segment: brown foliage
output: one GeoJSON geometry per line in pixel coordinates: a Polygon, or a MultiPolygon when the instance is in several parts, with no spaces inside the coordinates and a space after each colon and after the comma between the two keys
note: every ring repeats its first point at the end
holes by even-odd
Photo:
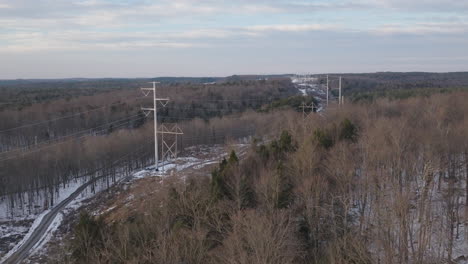
{"type": "Polygon", "coordinates": [[[467,123],[464,117],[468,111],[467,92],[447,95],[435,95],[429,98],[414,98],[398,101],[379,100],[370,105],[347,105],[338,109],[328,108],[325,116],[313,116],[300,126],[296,121],[282,127],[290,131],[296,147],[285,151],[276,140],[263,144],[254,144],[250,152],[229,175],[228,183],[234,193],[247,186],[253,191],[254,205],[247,208],[240,206],[235,196],[213,200],[209,190],[209,178],[194,179],[187,185],[180,183],[175,188],[160,192],[162,196],[153,200],[157,206],[148,207],[150,214],[137,217],[143,224],[136,224],[125,221],[113,233],[101,255],[123,242],[110,256],[121,255],[124,248],[130,253],[127,258],[107,260],[101,262],[157,262],[161,259],[169,263],[417,263],[449,263],[459,256],[456,250],[467,238],[461,236],[467,229],[466,216],[467,164],[467,123]],[[358,129],[357,137],[354,141],[341,136],[340,125],[346,119],[358,129]],[[334,144],[328,148],[321,146],[312,133],[317,129],[326,130],[334,144]],[[133,239],[134,234],[145,237],[140,244],[133,239]],[[131,230],[123,232],[128,226],[135,226],[131,230]]]}

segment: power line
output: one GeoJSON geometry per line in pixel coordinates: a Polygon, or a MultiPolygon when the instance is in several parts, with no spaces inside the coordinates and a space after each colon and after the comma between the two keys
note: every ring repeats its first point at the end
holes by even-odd
{"type": "Polygon", "coordinates": [[[2,130],[0,130],[0,133],[2,133],[19,129],[29,127],[35,126],[51,122],[53,122],[64,119],[75,117],[84,114],[97,111],[109,107],[122,104],[124,104],[127,102],[121,102],[117,103],[111,104],[108,105],[93,109],[65,116],[46,120],[34,123],[27,124],[15,127],[2,130]]]}
{"type": "MultiPolygon", "coordinates": [[[[43,146],[44,147],[35,148],[25,152],[26,151],[23,151],[12,154],[12,156],[3,158],[4,159],[0,159],[0,162],[6,161],[18,158],[23,157],[27,155],[41,151],[45,149],[57,146],[68,142],[72,140],[76,140],[77,141],[91,135],[86,134],[88,135],[83,135],[79,137],[51,144],[43,146]]],[[[101,132],[105,130],[102,130],[98,132],[101,132]]]]}
{"type": "MultiPolygon", "coordinates": [[[[93,109],[76,113],[69,115],[46,120],[34,123],[27,124],[23,125],[2,130],[0,130],[0,133],[8,132],[11,131],[24,128],[31,127],[52,122],[55,122],[59,120],[76,117],[85,114],[97,111],[113,106],[122,104],[126,104],[128,102],[118,102],[120,103],[115,103],[103,106],[93,109]]],[[[263,99],[226,99],[212,100],[190,99],[190,101],[203,102],[238,102],[253,101],[267,103],[273,102],[263,99]]],[[[200,109],[218,109],[215,107],[208,107],[200,107],[200,109]]],[[[177,109],[185,109],[192,110],[194,107],[186,107],[184,108],[180,107],[177,109]]],[[[143,98],[145,97],[140,97],[143,98]]],[[[173,108],[176,109],[178,108],[173,108]]]]}
{"type": "MultiPolygon", "coordinates": [[[[249,97],[251,98],[245,99],[211,99],[213,100],[205,99],[189,98],[186,100],[184,101],[189,102],[230,102],[234,102],[253,101],[265,101],[265,99],[261,97],[253,98],[249,97]]],[[[145,97],[137,97],[137,99],[145,99],[145,97]]],[[[173,101],[177,102],[182,100],[174,99],[173,101]]]]}
{"type": "MultiPolygon", "coordinates": [[[[124,125],[128,122],[134,122],[144,118],[142,117],[132,120],[132,118],[138,116],[139,114],[129,116],[110,122],[91,128],[83,130],[58,138],[52,139],[45,141],[41,142],[38,144],[33,144],[19,148],[14,149],[6,151],[0,152],[0,155],[4,155],[8,153],[15,152],[23,151],[32,147],[36,147],[38,145],[43,145],[50,144],[54,145],[58,143],[54,143],[52,142],[63,141],[69,140],[67,139],[78,135],[84,136],[88,135],[81,135],[81,134],[89,132],[96,134],[104,131],[108,129],[93,131],[98,128],[110,125],[121,122],[125,122],[113,128],[120,127],[124,125]]],[[[200,117],[185,118],[181,117],[169,116],[162,116],[161,119],[180,120],[192,120],[200,117]]],[[[233,112],[230,110],[226,110],[223,112],[233,112]]],[[[212,118],[214,117],[209,117],[212,118]]],[[[62,142],[57,142],[60,143],[62,142]]],[[[35,151],[37,150],[32,150],[35,151]]]]}
{"type": "MultiPolygon", "coordinates": [[[[96,169],[90,172],[88,172],[80,176],[74,177],[71,179],[69,180],[75,180],[80,179],[88,175],[89,175],[99,172],[97,171],[101,171],[114,165],[119,161],[133,154],[135,154],[141,151],[144,147],[145,146],[142,146],[138,148],[131,152],[121,156],[115,160],[113,160],[111,164],[106,166],[107,165],[102,166],[98,169],[96,169]]],[[[25,190],[20,191],[22,192],[27,192],[33,190],[33,189],[27,189],[25,190]]],[[[17,193],[15,192],[11,192],[9,193],[5,193],[1,195],[8,195],[12,193],[17,193]]],[[[65,182],[59,182],[57,185],[63,184],[65,182]]],[[[137,159],[139,159],[144,156],[142,155],[140,155],[137,159]]],[[[46,188],[49,186],[41,186],[43,187],[38,187],[41,188],[46,188]]],[[[96,178],[97,179],[106,175],[102,175],[96,178]]],[[[35,190],[38,188],[34,189],[34,191],[35,190]]]]}
{"type": "MultiPolygon", "coordinates": [[[[190,106],[184,107],[175,107],[171,106],[166,109],[171,110],[190,110],[192,111],[197,109],[206,110],[226,111],[241,110],[245,110],[243,109],[239,109],[239,107],[233,108],[224,108],[226,107],[225,106],[217,107],[209,106],[198,106],[194,107],[190,106]]],[[[231,107],[230,106],[226,106],[227,107],[231,107]]],[[[246,108],[247,110],[247,107],[246,108]]]]}
{"type": "MultiPolygon", "coordinates": [[[[266,99],[215,99],[211,100],[201,99],[189,99],[187,100],[190,104],[190,102],[205,102],[203,103],[210,102],[239,102],[252,101],[256,101],[263,102],[268,100],[266,99]]],[[[177,101],[179,100],[175,100],[173,101],[177,101]]]]}
{"type": "MultiPolygon", "coordinates": [[[[13,156],[1,158],[0,162],[6,161],[14,159],[23,157],[27,155],[41,151],[45,149],[60,145],[68,142],[71,140],[77,140],[77,141],[86,137],[90,135],[88,133],[87,135],[83,135],[79,137],[47,145],[24,152],[25,151],[21,152],[11,155],[13,156]]],[[[188,140],[204,139],[208,137],[212,139],[228,138],[231,136],[237,136],[250,133],[256,130],[255,129],[254,127],[250,127],[248,130],[244,131],[240,128],[236,130],[232,130],[231,128],[230,132],[226,135],[220,135],[213,137],[212,135],[208,136],[200,136],[184,137],[182,140],[183,143],[187,141],[188,140]]],[[[107,130],[108,129],[103,129],[96,132],[102,132],[107,130]]],[[[124,124],[119,125],[122,126],[126,124],[124,124]]],[[[144,117],[140,117],[139,119],[143,118],[144,117]]],[[[215,132],[216,134],[216,129],[215,132]]]]}
{"type": "MultiPolygon", "coordinates": [[[[91,132],[96,129],[105,126],[114,124],[123,121],[128,122],[132,120],[126,120],[138,116],[139,116],[139,114],[135,114],[135,115],[128,116],[124,118],[120,118],[120,119],[109,122],[106,123],[92,128],[86,129],[70,134],[57,138],[52,139],[45,141],[43,141],[37,144],[30,144],[26,146],[20,147],[14,149],[1,152],[0,151],[0,155],[4,154],[5,153],[15,151],[19,151],[30,148],[32,146],[48,144],[53,142],[62,140],[71,137],[84,133],[89,132],[91,132]]],[[[132,121],[137,121],[135,120],[134,120],[132,121]]]]}
{"type": "MultiPolygon", "coordinates": [[[[101,168],[94,170],[91,172],[86,173],[83,175],[69,179],[72,180],[80,179],[88,175],[90,175],[99,171],[105,170],[106,168],[110,168],[114,166],[120,161],[129,156],[140,152],[142,154],[135,158],[138,160],[142,158],[147,155],[146,152],[150,153],[150,150],[145,151],[144,148],[147,146],[141,146],[131,152],[127,153],[112,161],[111,164],[102,166],[101,168]]],[[[250,129],[245,132],[240,133],[239,131],[228,136],[224,135],[215,136],[210,138],[214,139],[226,139],[230,137],[231,136],[244,136],[245,133],[250,133],[254,131],[255,130],[252,126],[250,129]]],[[[205,137],[201,136],[191,136],[193,137],[184,138],[184,140],[191,140],[203,138],[205,137]]],[[[22,192],[26,192],[32,190],[30,189],[26,190],[22,190],[22,192]]],[[[106,175],[102,175],[96,178],[97,179],[102,177],[106,175]]],[[[40,188],[45,188],[48,186],[44,186],[40,188]]],[[[7,195],[11,193],[7,193],[3,195],[7,195]]],[[[154,142],[151,139],[150,143],[154,142]]],[[[63,182],[58,183],[62,185],[63,182]]]]}
{"type": "MultiPolygon", "coordinates": [[[[134,117],[139,116],[139,114],[137,114],[126,117],[91,128],[79,131],[62,137],[49,140],[41,142],[38,144],[33,144],[19,148],[14,149],[6,151],[0,152],[0,155],[4,155],[10,153],[16,153],[22,151],[18,156],[25,155],[29,153],[23,151],[35,147],[38,149],[33,149],[32,152],[36,152],[44,148],[51,147],[58,144],[64,143],[70,139],[68,138],[75,139],[79,139],[83,137],[88,136],[88,134],[82,135],[84,133],[96,134],[107,130],[107,128],[95,131],[94,130],[99,128],[121,122],[124,122],[114,127],[114,129],[125,125],[129,122],[135,122],[146,117],[140,117],[136,119],[131,119],[134,117]],[[47,145],[45,146],[41,146],[37,147],[38,145],[47,145]],[[76,138],[71,138],[75,136],[79,136],[76,138]]],[[[163,116],[162,119],[181,120],[192,120],[198,117],[188,118],[184,118],[172,116],[163,116]]],[[[0,161],[8,160],[11,158],[6,158],[4,159],[0,159],[0,161]]]]}
{"type": "MultiPolygon", "coordinates": [[[[26,152],[21,150],[13,150],[8,152],[18,153],[15,155],[14,153],[12,157],[8,157],[1,159],[0,158],[0,162],[1,162],[13,159],[33,153],[41,151],[45,149],[65,143],[69,142],[71,140],[79,140],[85,137],[90,136],[90,134],[85,134],[87,135],[82,135],[78,137],[69,139],[54,143],[50,143],[50,144],[27,151],[26,152]]],[[[95,133],[99,133],[107,130],[107,128],[101,130],[95,131],[95,133]]],[[[126,125],[126,122],[115,127],[116,128],[122,127],[122,126],[126,125]]],[[[145,118],[143,117],[139,117],[141,118],[135,119],[136,120],[134,121],[145,118]]],[[[0,153],[0,154],[4,154],[5,152],[0,153]]]]}
{"type": "MultiPolygon", "coordinates": [[[[111,122],[92,128],[80,131],[58,138],[45,141],[40,143],[40,145],[50,144],[52,142],[63,141],[56,143],[44,147],[40,147],[29,152],[23,152],[19,154],[22,155],[39,151],[47,147],[51,147],[58,144],[61,144],[67,141],[66,139],[80,134],[85,133],[104,126],[113,124],[124,121],[124,122],[135,121],[141,119],[141,118],[134,120],[125,120],[139,115],[138,114],[111,122]]],[[[73,117],[86,113],[97,111],[113,105],[123,104],[124,102],[112,104],[106,106],[78,113],[71,115],[53,119],[31,124],[21,126],[14,128],[7,129],[0,132],[4,132],[26,127],[38,125],[48,122],[56,121],[62,119],[73,117]]],[[[211,102],[233,102],[237,101],[241,102],[248,101],[260,101],[266,103],[267,100],[263,99],[248,99],[228,100],[221,99],[217,100],[200,100],[198,101],[211,102]]],[[[238,109],[222,109],[210,107],[198,107],[204,110],[209,109],[213,109],[219,112],[226,112],[230,113],[238,109]]],[[[191,120],[198,117],[188,118],[175,117],[167,116],[163,116],[164,119],[185,120],[191,120]]],[[[32,147],[29,145],[20,149],[15,149],[10,151],[6,151],[1,153],[0,154],[4,154],[13,152],[17,152],[32,147]]],[[[179,109],[184,109],[193,110],[195,107],[179,107],[179,109]]],[[[95,134],[104,131],[105,129],[98,131],[94,131],[95,134]]],[[[5,158],[0,161],[8,160],[15,157],[5,158]]],[[[83,135],[74,139],[79,139],[84,137],[87,135],[83,135]]],[[[156,89],[154,88],[148,88],[145,90],[156,89]]],[[[125,125],[125,123],[117,126],[118,127],[125,125]]],[[[155,140],[155,145],[157,145],[156,142],[157,136],[155,140]]],[[[161,100],[168,101],[165,99],[159,99],[161,100]]],[[[142,109],[145,110],[153,110],[151,109],[142,109]]],[[[240,108],[239,111],[243,111],[240,108]]],[[[155,126],[156,128],[157,124],[156,122],[155,126]]],[[[37,144],[33,145],[37,147],[37,144]]],[[[154,148],[157,149],[157,146],[154,148]]]]}

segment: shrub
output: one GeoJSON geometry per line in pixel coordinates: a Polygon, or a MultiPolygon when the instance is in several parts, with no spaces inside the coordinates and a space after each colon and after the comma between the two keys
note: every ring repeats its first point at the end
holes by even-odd
{"type": "Polygon", "coordinates": [[[316,129],[313,136],[315,141],[321,146],[326,149],[328,149],[332,147],[334,143],[332,137],[328,131],[320,129],[316,129]]]}
{"type": "Polygon", "coordinates": [[[105,226],[103,221],[99,218],[95,218],[87,212],[84,211],[80,213],[79,221],[74,229],[74,233],[75,237],[73,243],[74,241],[74,246],[73,257],[77,259],[89,259],[93,254],[90,253],[93,251],[102,248],[103,242],[103,230],[105,226]]]}
{"type": "Polygon", "coordinates": [[[355,142],[357,139],[357,127],[347,118],[343,120],[340,125],[340,134],[339,136],[340,140],[347,140],[353,142],[355,142]]]}

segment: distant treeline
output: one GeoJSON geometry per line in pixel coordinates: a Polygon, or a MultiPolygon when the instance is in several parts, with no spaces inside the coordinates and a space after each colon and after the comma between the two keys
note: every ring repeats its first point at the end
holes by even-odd
{"type": "Polygon", "coordinates": [[[386,72],[381,73],[361,74],[343,74],[343,91],[344,95],[353,100],[370,99],[374,97],[379,97],[388,96],[396,98],[404,98],[423,93],[426,94],[437,92],[444,92],[450,90],[464,88],[468,88],[468,72],[438,73],[411,72],[407,73],[386,72]],[[391,90],[397,90],[396,92],[391,90]]]}
{"type": "MultiPolygon", "coordinates": [[[[80,78],[58,79],[34,79],[0,80],[0,109],[25,107],[36,103],[64,99],[69,100],[78,96],[88,96],[118,90],[129,90],[147,86],[153,81],[159,82],[163,85],[178,84],[198,85],[203,84],[231,84],[249,81],[287,81],[293,74],[281,74],[279,75],[234,75],[226,77],[169,77],[147,78],[108,78],[94,79],[80,78]]],[[[468,72],[435,73],[415,72],[379,72],[377,73],[349,74],[332,74],[336,76],[343,75],[343,92],[345,96],[359,99],[359,94],[374,92],[382,93],[392,89],[403,89],[436,88],[438,89],[468,87],[468,72]]]]}
{"type": "Polygon", "coordinates": [[[256,75],[235,75],[226,77],[168,77],[146,78],[100,78],[96,79],[80,78],[58,79],[30,79],[0,80],[0,110],[7,108],[19,108],[31,105],[35,103],[44,102],[60,99],[71,99],[78,96],[88,96],[100,93],[118,90],[126,90],[149,86],[149,82],[158,82],[163,85],[172,84],[215,84],[226,83],[230,84],[245,81],[272,80],[284,80],[288,78],[281,75],[268,75],[264,76],[256,75]]]}

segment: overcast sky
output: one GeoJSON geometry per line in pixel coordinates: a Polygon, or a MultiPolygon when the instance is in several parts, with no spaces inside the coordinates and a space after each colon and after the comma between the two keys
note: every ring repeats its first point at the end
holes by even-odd
{"type": "Polygon", "coordinates": [[[161,0],[157,1],[141,0],[84,0],[80,1],[62,0],[0,0],[0,78],[122,77],[191,76],[222,76],[238,74],[305,73],[399,71],[468,71],[468,0],[463,0],[219,0],[161,0]]]}

